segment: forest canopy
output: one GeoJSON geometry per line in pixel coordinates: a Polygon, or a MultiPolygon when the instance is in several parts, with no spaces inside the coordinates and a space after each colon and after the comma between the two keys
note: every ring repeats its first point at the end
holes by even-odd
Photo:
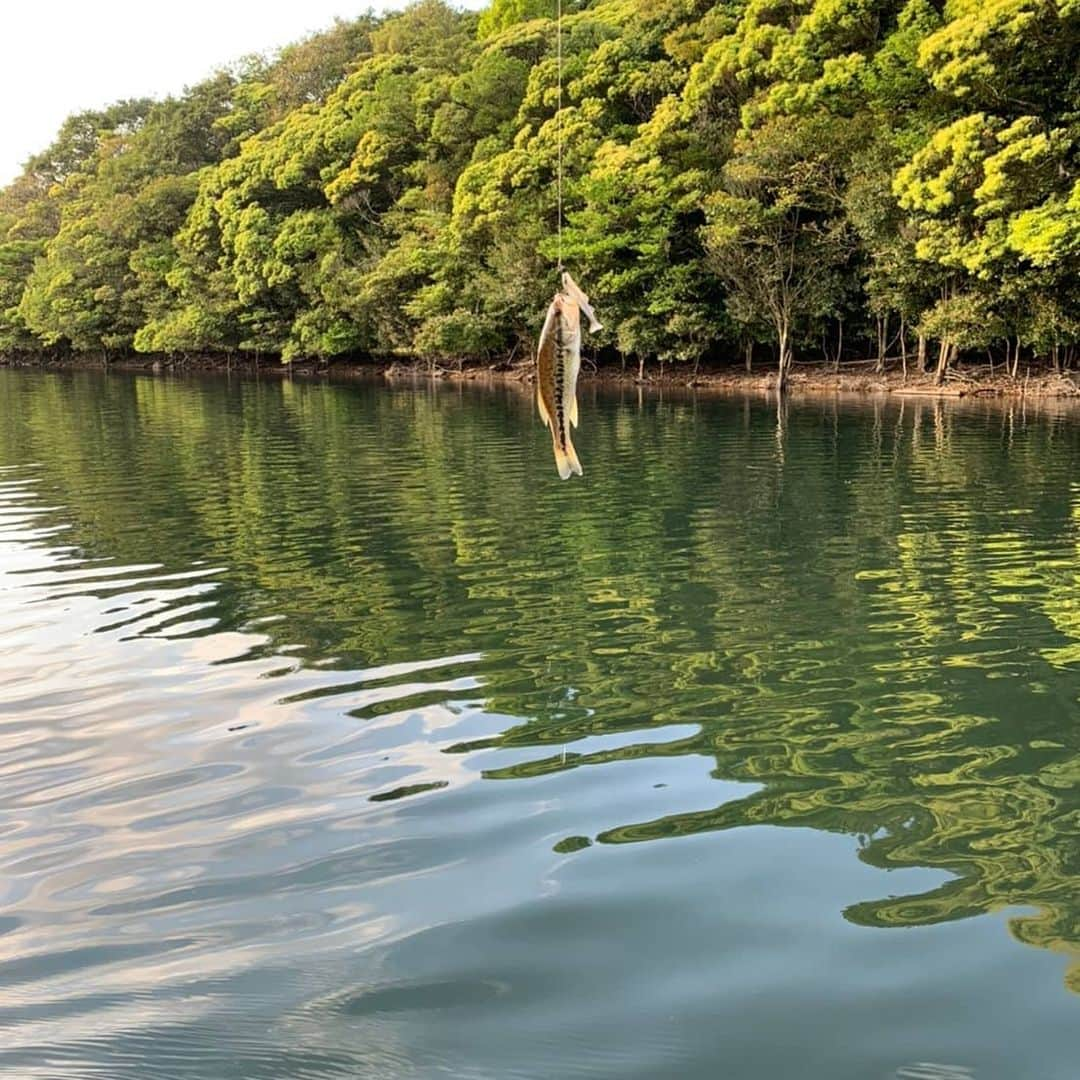
{"type": "Polygon", "coordinates": [[[722,362],[769,345],[783,376],[795,356],[905,358],[945,373],[958,359],[996,357],[1015,375],[1021,360],[1070,363],[1080,341],[1080,6],[1079,0],[725,0],[568,0],[564,7],[562,109],[559,113],[554,0],[496,0],[480,14],[422,0],[400,12],[343,21],[268,58],[250,57],[169,99],[128,101],[73,116],[0,195],[0,353],[246,353],[294,359],[410,356],[436,361],[500,358],[530,346],[556,281],[556,175],[560,129],[565,183],[564,259],[603,311],[602,351],[640,361],[722,362]]]}

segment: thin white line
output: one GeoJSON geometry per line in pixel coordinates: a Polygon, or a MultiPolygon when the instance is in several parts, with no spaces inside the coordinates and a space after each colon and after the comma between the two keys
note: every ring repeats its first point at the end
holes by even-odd
{"type": "Polygon", "coordinates": [[[563,210],[563,167],[562,144],[562,0],[558,0],[557,31],[557,75],[558,79],[557,116],[557,147],[558,151],[557,196],[558,206],[557,215],[558,257],[558,268],[560,272],[563,268],[562,249],[563,210]]]}

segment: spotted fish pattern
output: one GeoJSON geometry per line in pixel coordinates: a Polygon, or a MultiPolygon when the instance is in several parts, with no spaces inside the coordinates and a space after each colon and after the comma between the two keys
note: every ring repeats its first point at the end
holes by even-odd
{"type": "Polygon", "coordinates": [[[602,329],[586,297],[567,272],[563,272],[562,288],[553,298],[541,333],[537,356],[537,402],[540,415],[551,431],[556,466],[562,480],[582,473],[582,468],[572,441],[570,429],[578,427],[578,409],[576,385],[580,368],[581,330],[581,313],[588,318],[590,332],[602,329]]]}

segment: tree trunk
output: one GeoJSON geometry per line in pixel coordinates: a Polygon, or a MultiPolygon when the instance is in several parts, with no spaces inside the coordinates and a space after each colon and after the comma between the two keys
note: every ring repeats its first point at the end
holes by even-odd
{"type": "Polygon", "coordinates": [[[899,335],[901,352],[902,368],[902,379],[905,384],[907,380],[907,353],[906,330],[906,324],[903,316],[901,316],[900,330],[899,335]]]}
{"type": "Polygon", "coordinates": [[[791,360],[789,337],[789,331],[786,320],[779,325],[779,355],[777,385],[778,392],[783,393],[787,388],[788,376],[791,360]]]}
{"type": "Polygon", "coordinates": [[[839,371],[841,355],[843,346],[843,322],[841,317],[838,321],[838,338],[835,356],[833,366],[833,373],[838,375],[839,371]]]}
{"type": "Polygon", "coordinates": [[[744,343],[744,353],[745,369],[748,374],[752,372],[753,343],[750,339],[744,343]]]}
{"type": "Polygon", "coordinates": [[[885,369],[885,357],[887,344],[888,326],[888,315],[878,315],[876,320],[877,328],[878,348],[877,361],[875,367],[875,374],[882,374],[885,369]]]}
{"type": "Polygon", "coordinates": [[[920,333],[917,340],[917,367],[920,372],[925,372],[927,369],[927,341],[925,335],[920,333]]]}
{"type": "Polygon", "coordinates": [[[935,377],[935,385],[943,385],[950,358],[952,347],[947,339],[942,341],[937,366],[935,377]]]}
{"type": "Polygon", "coordinates": [[[638,382],[642,382],[644,378],[644,369],[645,359],[643,355],[640,355],[638,362],[638,374],[637,376],[638,382]]]}

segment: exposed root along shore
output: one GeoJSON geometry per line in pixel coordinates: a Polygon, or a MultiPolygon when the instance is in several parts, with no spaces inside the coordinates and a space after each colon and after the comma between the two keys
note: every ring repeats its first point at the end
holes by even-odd
{"type": "MultiPolygon", "coordinates": [[[[472,364],[450,367],[414,361],[314,362],[283,364],[275,358],[229,358],[213,355],[175,359],[128,357],[107,361],[99,357],[81,356],[60,359],[43,355],[0,356],[0,366],[48,370],[106,370],[161,375],[197,374],[201,373],[255,375],[259,377],[346,380],[381,379],[392,381],[446,381],[530,384],[534,376],[533,362],[472,364]]],[[[793,395],[829,393],[964,398],[1080,398],[1080,372],[1028,369],[1013,379],[1000,367],[970,367],[951,372],[943,385],[935,385],[933,375],[908,371],[905,377],[898,364],[876,373],[873,361],[843,363],[838,371],[830,364],[796,364],[789,377],[788,391],[793,395]]],[[[776,370],[761,364],[749,372],[741,367],[691,369],[680,365],[652,366],[641,379],[633,368],[583,366],[582,382],[722,392],[775,392],[776,370]]]]}

